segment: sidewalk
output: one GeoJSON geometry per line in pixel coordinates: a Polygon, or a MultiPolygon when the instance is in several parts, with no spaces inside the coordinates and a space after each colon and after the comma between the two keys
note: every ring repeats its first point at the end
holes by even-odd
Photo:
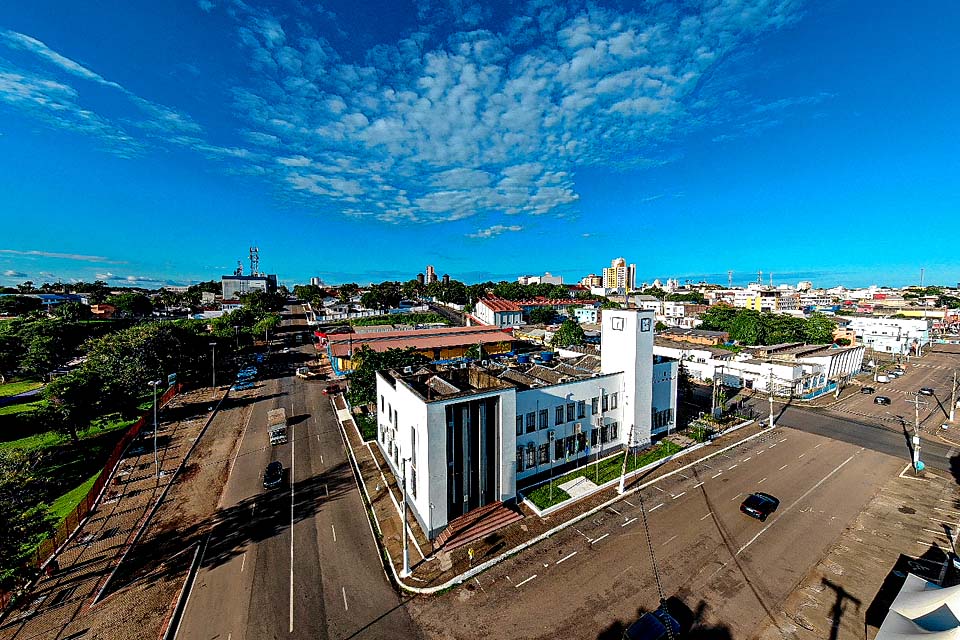
{"type": "MultiPolygon", "coordinates": [[[[541,518],[524,504],[519,505],[524,518],[481,539],[449,551],[435,550],[411,514],[407,516],[411,543],[409,549],[410,577],[399,579],[402,568],[402,546],[399,484],[390,472],[375,442],[363,443],[341,395],[333,398],[338,419],[356,465],[355,472],[359,471],[361,488],[368,500],[381,547],[390,566],[385,566],[388,576],[405,591],[424,593],[440,591],[496,564],[538,542],[539,538],[576,523],[609,501],[618,499],[617,486],[606,488],[541,518]],[[471,549],[475,552],[473,558],[468,557],[471,549]]],[[[755,423],[731,433],[696,451],[669,461],[656,468],[629,479],[626,485],[626,494],[650,482],[696,462],[726,447],[734,446],[749,437],[758,435],[765,430],[755,423]]]]}
{"type": "Polygon", "coordinates": [[[28,600],[7,613],[0,624],[0,639],[6,640],[64,636],[69,631],[85,630],[84,619],[111,575],[147,520],[157,501],[164,493],[194,442],[213,415],[206,410],[212,405],[209,390],[187,393],[174,397],[162,411],[159,432],[159,478],[154,462],[153,450],[121,459],[89,518],[55,556],[57,570],[41,577],[31,590],[28,600]]]}

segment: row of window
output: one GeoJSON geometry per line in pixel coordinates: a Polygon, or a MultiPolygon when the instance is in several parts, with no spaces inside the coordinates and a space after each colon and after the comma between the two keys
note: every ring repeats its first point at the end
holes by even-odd
{"type": "MultiPolygon", "coordinates": [[[[541,409],[516,416],[516,435],[522,435],[526,433],[532,433],[539,429],[545,429],[549,427],[549,409],[541,409]]],[[[582,400],[558,405],[554,409],[554,427],[562,424],[586,417],[586,402],[582,400]]],[[[598,415],[601,405],[603,411],[616,409],[618,405],[618,393],[605,394],[601,397],[592,397],[591,402],[591,415],[598,415]]]]}
{"type": "MultiPolygon", "coordinates": [[[[586,433],[578,433],[573,435],[553,440],[553,457],[551,461],[551,448],[549,442],[541,444],[529,443],[525,446],[517,447],[516,452],[517,471],[530,470],[544,464],[549,464],[553,461],[568,460],[572,457],[585,451],[588,442],[586,433]]],[[[614,423],[590,430],[589,445],[592,449],[618,439],[618,423],[614,423]]]]}
{"type": "Polygon", "coordinates": [[[674,409],[670,408],[664,410],[654,411],[652,415],[652,428],[655,429],[674,424],[674,409]]]}

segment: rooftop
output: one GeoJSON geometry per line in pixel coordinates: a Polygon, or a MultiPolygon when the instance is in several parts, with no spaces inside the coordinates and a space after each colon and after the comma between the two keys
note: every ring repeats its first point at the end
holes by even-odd
{"type": "Polygon", "coordinates": [[[352,352],[364,345],[379,352],[394,348],[426,349],[505,342],[512,343],[516,339],[496,326],[475,326],[473,327],[452,327],[421,329],[402,331],[390,331],[368,334],[346,334],[328,335],[331,353],[336,357],[348,357],[352,352]]]}

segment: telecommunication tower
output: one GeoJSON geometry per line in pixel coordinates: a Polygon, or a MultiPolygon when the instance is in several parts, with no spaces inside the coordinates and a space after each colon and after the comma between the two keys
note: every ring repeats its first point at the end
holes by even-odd
{"type": "Polygon", "coordinates": [[[258,247],[250,247],[249,252],[250,268],[251,272],[251,276],[259,276],[259,251],[258,247]]]}
{"type": "Polygon", "coordinates": [[[732,270],[728,270],[728,288],[732,288],[732,280],[733,272],[732,270]]]}

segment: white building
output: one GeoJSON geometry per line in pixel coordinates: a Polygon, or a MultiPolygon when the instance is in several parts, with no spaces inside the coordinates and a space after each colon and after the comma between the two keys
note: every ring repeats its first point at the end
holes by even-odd
{"type": "Polygon", "coordinates": [[[611,267],[603,269],[603,288],[610,290],[621,290],[625,293],[635,288],[635,284],[636,264],[627,265],[625,259],[621,257],[611,261],[611,267]]]}
{"type": "Polygon", "coordinates": [[[926,319],[881,318],[867,317],[850,317],[847,327],[855,331],[857,339],[862,343],[876,351],[900,354],[917,354],[923,346],[929,343],[932,320],[926,319]]]}
{"type": "Polygon", "coordinates": [[[526,275],[518,277],[518,283],[523,285],[538,284],[542,284],[563,285],[562,276],[553,276],[550,272],[546,272],[544,275],[540,276],[526,275]]]}
{"type": "Polygon", "coordinates": [[[395,476],[401,479],[405,459],[409,505],[431,540],[454,519],[489,503],[516,500],[518,488],[628,445],[646,446],[654,435],[667,430],[675,423],[677,363],[653,356],[653,313],[631,310],[609,310],[603,316],[601,357],[586,355],[566,361],[544,360],[534,363],[520,356],[514,361],[462,367],[422,367],[415,369],[377,373],[378,444],[395,476]]]}
{"type": "Polygon", "coordinates": [[[482,324],[503,327],[519,326],[523,324],[522,311],[521,307],[512,301],[498,298],[489,297],[480,299],[475,306],[473,314],[482,324]]]}

